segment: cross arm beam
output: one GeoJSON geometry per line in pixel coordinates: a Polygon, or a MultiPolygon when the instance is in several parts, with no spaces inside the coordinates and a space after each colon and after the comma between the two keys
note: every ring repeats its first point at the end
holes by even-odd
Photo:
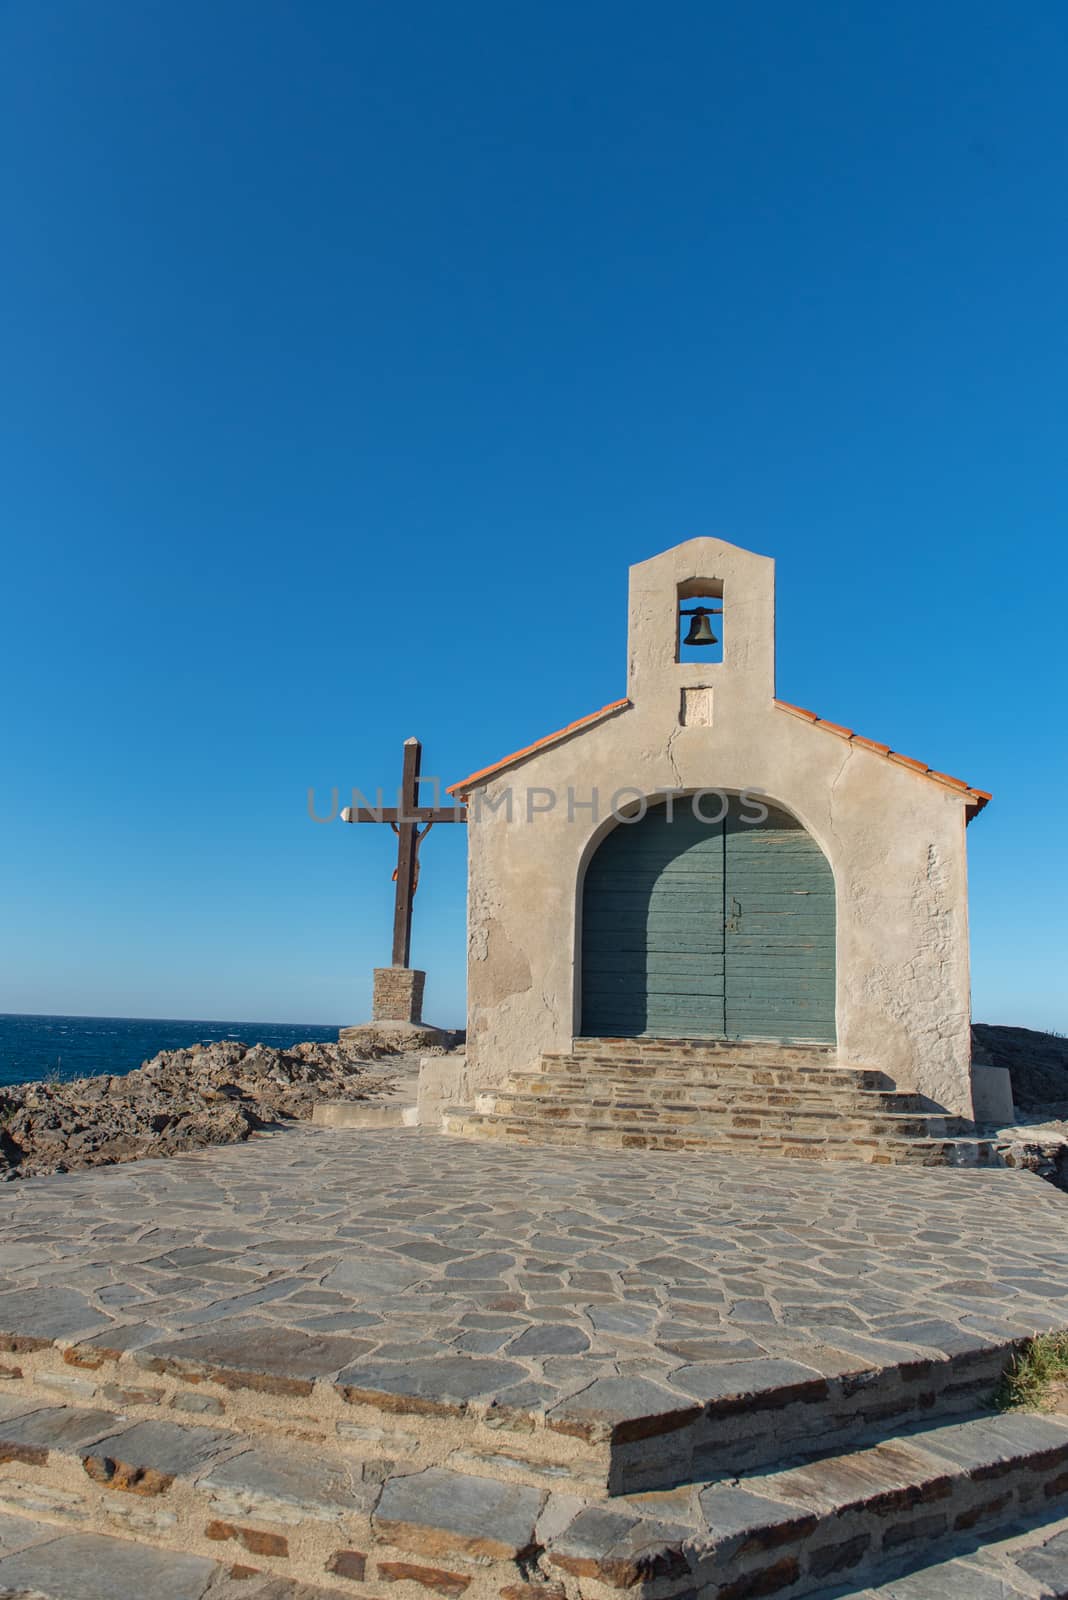
{"type": "Polygon", "coordinates": [[[467,808],[461,805],[456,807],[440,808],[414,806],[403,811],[393,808],[372,809],[356,807],[345,807],[339,814],[341,820],[346,823],[442,823],[467,823],[467,808]]]}

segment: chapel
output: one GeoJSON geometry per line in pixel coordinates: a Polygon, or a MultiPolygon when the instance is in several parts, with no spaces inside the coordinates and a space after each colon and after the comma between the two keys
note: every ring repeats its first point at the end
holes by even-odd
{"type": "Polygon", "coordinates": [[[728,1060],[743,1073],[802,1067],[851,1092],[896,1091],[887,1115],[941,1114],[915,1133],[962,1133],[973,1118],[965,829],[991,798],[984,790],[778,696],[775,678],[775,569],[773,560],[717,538],[699,536],[630,568],[626,694],[453,785],[450,792],[467,803],[469,841],[467,1106],[453,1117],[454,1131],[518,1130],[519,1100],[549,1063],[570,1063],[574,1108],[590,1132],[590,1074],[599,1062],[688,1061],[691,1085],[702,1077],[694,1063],[728,1060]]]}

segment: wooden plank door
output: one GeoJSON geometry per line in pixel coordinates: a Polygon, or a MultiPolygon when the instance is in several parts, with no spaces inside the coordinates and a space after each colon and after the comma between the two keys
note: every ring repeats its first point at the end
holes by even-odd
{"type": "Polygon", "coordinates": [[[589,1036],[723,1037],[725,1025],[724,976],[724,824],[708,824],[695,817],[688,802],[678,801],[669,822],[664,805],[650,807],[642,821],[619,824],[603,841],[587,869],[583,895],[582,938],[582,1034],[589,1036]]]}
{"type": "Polygon", "coordinates": [[[817,844],[794,817],[772,808],[764,825],[745,823],[735,803],[725,824],[725,1032],[731,1038],[835,1042],[835,893],[831,868],[817,844]]]}

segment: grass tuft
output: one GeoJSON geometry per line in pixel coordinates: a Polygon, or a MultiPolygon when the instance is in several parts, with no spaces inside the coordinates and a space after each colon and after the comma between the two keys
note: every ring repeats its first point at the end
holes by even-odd
{"type": "Polygon", "coordinates": [[[1054,1398],[1052,1391],[1055,1385],[1068,1379],[1068,1332],[1038,1334],[1015,1356],[995,1395],[995,1404],[999,1410],[1046,1410],[1052,1405],[1054,1398]]]}

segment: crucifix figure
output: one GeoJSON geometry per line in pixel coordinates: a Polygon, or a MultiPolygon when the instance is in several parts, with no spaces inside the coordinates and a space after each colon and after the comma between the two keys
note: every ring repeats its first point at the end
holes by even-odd
{"type": "Polygon", "coordinates": [[[394,967],[409,968],[410,960],[412,907],[418,879],[418,855],[420,844],[435,823],[467,823],[466,807],[459,803],[452,807],[422,807],[419,803],[421,744],[415,737],[406,740],[404,746],[402,775],[397,808],[347,807],[340,812],[340,819],[347,823],[389,823],[398,839],[392,961],[394,967]]]}

